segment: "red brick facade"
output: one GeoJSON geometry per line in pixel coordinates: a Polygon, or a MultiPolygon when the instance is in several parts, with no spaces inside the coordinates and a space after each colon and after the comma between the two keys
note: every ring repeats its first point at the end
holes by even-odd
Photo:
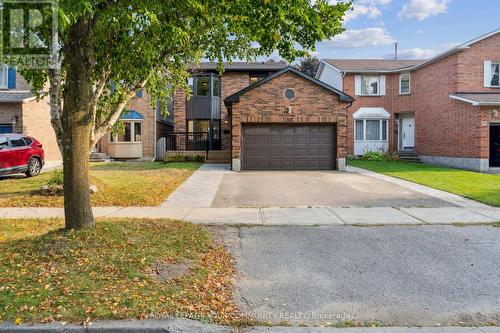
{"type": "Polygon", "coordinates": [[[480,107],[450,98],[449,94],[460,92],[500,92],[499,88],[490,88],[484,87],[484,61],[500,61],[500,33],[470,45],[468,49],[458,52],[415,71],[415,76],[418,83],[416,90],[416,101],[417,153],[421,155],[487,159],[489,155],[489,122],[499,122],[498,112],[493,111],[499,107],[480,107]]]}
{"type": "Polygon", "coordinates": [[[500,122],[500,106],[483,107],[475,106],[469,103],[450,98],[449,95],[459,92],[491,92],[500,93],[500,89],[484,87],[484,61],[500,61],[500,33],[497,34],[471,44],[468,48],[458,51],[419,67],[411,71],[411,95],[399,95],[399,80],[400,72],[379,74],[386,76],[386,96],[355,96],[355,74],[347,73],[343,80],[344,92],[354,97],[355,101],[349,111],[348,132],[348,152],[353,155],[354,147],[354,120],[351,116],[361,107],[382,107],[390,113],[389,130],[389,150],[398,150],[398,113],[414,113],[415,121],[415,141],[416,153],[421,156],[458,159],[489,159],[489,128],[491,122],[500,122]]]}
{"type": "MultiPolygon", "coordinates": [[[[415,94],[399,95],[399,81],[400,73],[390,73],[380,74],[386,76],[386,91],[385,95],[377,96],[355,96],[355,74],[349,73],[344,77],[343,84],[345,93],[356,98],[349,110],[349,117],[347,129],[348,145],[348,154],[354,154],[354,121],[353,114],[362,107],[382,107],[392,115],[389,121],[388,137],[390,150],[398,150],[397,134],[398,126],[396,120],[396,115],[400,113],[410,113],[415,112],[415,94]]],[[[414,87],[413,78],[411,78],[410,83],[411,84],[410,91],[413,92],[414,87]]]]}
{"type": "Polygon", "coordinates": [[[338,95],[292,72],[287,72],[242,94],[239,102],[232,103],[232,159],[241,160],[242,132],[242,126],[246,123],[322,123],[335,125],[337,130],[337,159],[341,164],[346,155],[346,119],[347,113],[346,109],[349,103],[339,101],[338,95]],[[295,91],[295,98],[290,101],[285,96],[285,90],[289,88],[295,91]]]}

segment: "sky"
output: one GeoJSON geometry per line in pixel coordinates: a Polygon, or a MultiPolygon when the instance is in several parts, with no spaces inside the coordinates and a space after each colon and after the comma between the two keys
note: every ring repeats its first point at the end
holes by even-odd
{"type": "Polygon", "coordinates": [[[317,52],[313,54],[320,58],[394,58],[394,43],[398,42],[398,58],[415,59],[425,59],[431,57],[466,41],[500,28],[500,0],[354,0],[354,9],[345,16],[345,32],[331,40],[317,43],[317,52]]]}

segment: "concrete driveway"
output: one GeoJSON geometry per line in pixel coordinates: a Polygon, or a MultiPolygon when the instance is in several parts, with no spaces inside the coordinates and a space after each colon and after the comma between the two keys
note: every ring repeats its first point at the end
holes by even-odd
{"type": "Polygon", "coordinates": [[[237,297],[242,310],[253,314],[263,321],[314,324],[352,320],[361,322],[378,321],[390,326],[421,325],[426,326],[467,324],[471,326],[493,322],[499,325],[500,318],[500,228],[481,226],[460,227],[452,226],[397,226],[375,227],[332,226],[328,227],[250,227],[218,229],[223,235],[223,239],[236,257],[239,272],[237,297]]]}
{"type": "Polygon", "coordinates": [[[365,207],[437,207],[454,206],[450,203],[386,181],[358,173],[343,173],[331,171],[259,171],[255,172],[228,173],[224,174],[212,203],[212,207],[283,207],[306,206],[323,206],[344,207],[348,206],[365,207]]]}

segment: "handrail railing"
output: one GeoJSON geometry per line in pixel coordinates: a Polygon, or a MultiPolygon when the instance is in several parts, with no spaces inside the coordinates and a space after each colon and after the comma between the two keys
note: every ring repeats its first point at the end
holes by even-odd
{"type": "Polygon", "coordinates": [[[166,133],[166,151],[209,151],[209,132],[174,132],[172,133],[166,133]]]}

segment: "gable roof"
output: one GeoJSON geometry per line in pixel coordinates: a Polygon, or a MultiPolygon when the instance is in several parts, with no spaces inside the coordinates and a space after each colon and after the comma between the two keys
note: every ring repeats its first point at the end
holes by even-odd
{"type": "Polygon", "coordinates": [[[237,92],[225,98],[224,101],[225,105],[229,105],[235,102],[239,102],[240,96],[248,91],[253,89],[265,83],[270,81],[279,76],[289,72],[293,73],[328,90],[338,95],[339,101],[346,102],[353,102],[354,100],[352,97],[335,88],[334,88],[327,84],[303,73],[299,71],[293,67],[287,65],[287,67],[261,80],[256,82],[237,92]]]}
{"type": "Polygon", "coordinates": [[[318,71],[317,78],[321,73],[323,64],[329,65],[342,72],[353,72],[364,73],[375,72],[379,73],[390,72],[397,72],[413,70],[417,69],[432,63],[454,53],[470,48],[474,44],[488,38],[500,33],[500,28],[480,36],[457,46],[452,48],[429,59],[423,60],[407,60],[403,59],[399,60],[377,59],[322,59],[320,67],[318,71]]]}
{"type": "Polygon", "coordinates": [[[399,60],[377,59],[323,59],[322,61],[334,67],[339,70],[348,72],[353,71],[363,71],[367,72],[374,71],[392,71],[399,70],[414,66],[425,61],[423,60],[399,60]]]}
{"type": "Polygon", "coordinates": [[[457,52],[470,48],[470,46],[476,43],[493,36],[500,33],[500,28],[499,28],[495,30],[466,42],[448,50],[435,56],[416,66],[412,69],[416,69],[422,67],[426,65],[434,62],[440,59],[457,52]]]}
{"type": "MultiPolygon", "coordinates": [[[[277,71],[287,67],[287,64],[280,62],[273,62],[267,61],[269,62],[223,62],[224,72],[233,71],[251,71],[255,72],[262,71],[264,72],[269,71],[277,71]]],[[[218,63],[214,62],[203,62],[198,65],[193,65],[189,68],[194,71],[198,70],[205,71],[216,71],[217,69],[218,63]]]]}

